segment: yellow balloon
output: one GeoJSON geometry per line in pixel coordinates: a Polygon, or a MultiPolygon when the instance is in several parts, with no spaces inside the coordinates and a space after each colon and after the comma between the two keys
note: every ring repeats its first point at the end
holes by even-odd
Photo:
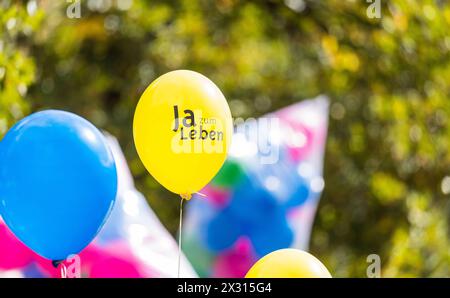
{"type": "Polygon", "coordinates": [[[314,256],[306,252],[295,249],[280,249],[265,256],[255,263],[246,275],[246,278],[331,278],[331,275],[325,266],[314,256]]]}
{"type": "Polygon", "coordinates": [[[187,70],[177,70],[165,74],[155,80],[145,91],[141,97],[136,108],[133,124],[133,132],[135,144],[138,154],[145,167],[156,180],[169,190],[180,195],[188,200],[192,194],[197,192],[201,189],[214,177],[225,161],[232,136],[232,120],[230,110],[226,100],[219,88],[208,78],[196,72],[187,70]]]}

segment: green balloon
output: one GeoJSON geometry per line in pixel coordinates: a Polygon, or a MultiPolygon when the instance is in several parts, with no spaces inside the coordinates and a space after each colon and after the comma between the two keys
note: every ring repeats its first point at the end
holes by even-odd
{"type": "Polygon", "coordinates": [[[234,186],[238,182],[239,182],[244,175],[244,170],[242,166],[236,161],[231,160],[227,160],[217,174],[213,179],[211,183],[215,186],[227,188],[234,186]]]}

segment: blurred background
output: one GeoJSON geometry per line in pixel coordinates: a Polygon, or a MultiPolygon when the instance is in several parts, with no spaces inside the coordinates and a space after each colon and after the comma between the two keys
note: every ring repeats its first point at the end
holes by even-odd
{"type": "Polygon", "coordinates": [[[367,255],[376,254],[381,256],[382,277],[416,277],[450,276],[449,222],[450,168],[450,7],[447,1],[431,0],[416,1],[408,0],[380,1],[380,18],[368,18],[367,10],[371,2],[338,0],[322,1],[290,0],[247,1],[239,0],[147,0],[81,0],[80,5],[71,7],[76,1],[22,1],[0,0],[0,138],[18,120],[32,112],[49,108],[66,110],[79,114],[117,137],[125,153],[137,185],[165,226],[175,235],[178,225],[178,199],[159,185],[146,171],[137,156],[132,139],[132,118],[137,101],[147,85],[161,74],[174,69],[191,69],[205,74],[219,86],[227,98],[234,117],[257,117],[303,99],[325,94],[330,98],[330,115],[324,167],[325,186],[312,230],[310,248],[337,277],[366,277],[367,255]]]}

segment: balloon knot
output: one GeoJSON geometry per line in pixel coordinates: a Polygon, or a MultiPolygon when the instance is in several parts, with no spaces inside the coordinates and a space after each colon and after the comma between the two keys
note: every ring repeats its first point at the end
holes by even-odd
{"type": "Polygon", "coordinates": [[[58,268],[58,266],[65,260],[54,260],[53,259],[52,264],[54,268],[58,268]]]}
{"type": "Polygon", "coordinates": [[[191,194],[180,194],[181,198],[186,200],[190,200],[192,196],[191,194]]]}

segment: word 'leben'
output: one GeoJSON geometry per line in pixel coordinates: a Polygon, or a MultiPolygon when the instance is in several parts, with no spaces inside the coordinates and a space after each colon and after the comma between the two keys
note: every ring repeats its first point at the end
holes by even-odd
{"type": "Polygon", "coordinates": [[[197,121],[196,121],[194,112],[189,109],[184,109],[184,116],[181,122],[179,118],[179,114],[178,105],[173,106],[174,116],[174,124],[173,131],[176,132],[180,129],[180,140],[193,140],[197,139],[204,140],[208,139],[212,140],[223,141],[223,131],[219,130],[212,129],[212,127],[218,125],[215,119],[201,118],[197,121]],[[190,129],[190,131],[186,130],[190,129]]]}

